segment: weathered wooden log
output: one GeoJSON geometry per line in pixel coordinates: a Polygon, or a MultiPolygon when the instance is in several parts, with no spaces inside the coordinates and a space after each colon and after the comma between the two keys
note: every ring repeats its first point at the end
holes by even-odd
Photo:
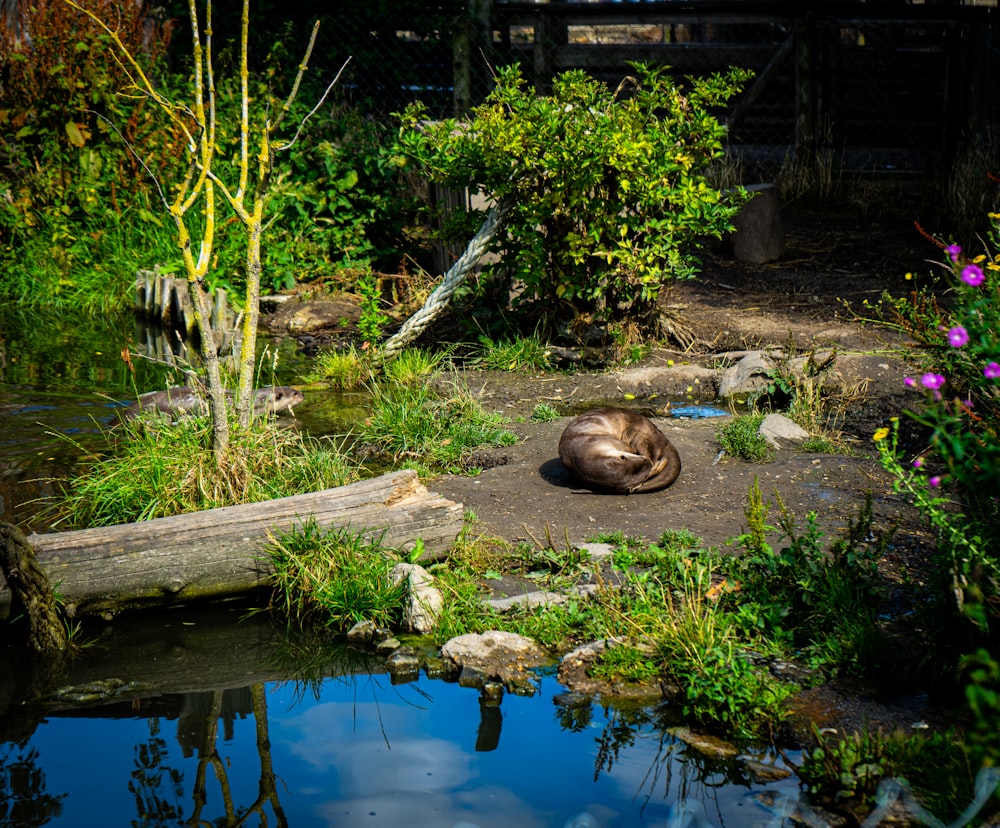
{"type": "MultiPolygon", "coordinates": [[[[370,538],[380,538],[384,547],[411,550],[419,539],[424,544],[423,563],[444,558],[463,527],[463,506],[427,491],[413,470],[404,470],[337,488],[258,503],[221,508],[136,523],[47,534],[33,534],[27,538],[43,571],[57,590],[69,616],[94,615],[111,616],[123,610],[229,597],[269,585],[274,570],[265,549],[270,536],[314,521],[319,530],[343,526],[370,538]]],[[[6,586],[0,592],[0,616],[10,608],[10,593],[6,586]]]]}

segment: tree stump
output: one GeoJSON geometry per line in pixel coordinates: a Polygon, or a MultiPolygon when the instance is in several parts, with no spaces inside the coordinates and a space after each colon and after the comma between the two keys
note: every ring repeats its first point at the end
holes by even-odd
{"type": "Polygon", "coordinates": [[[66,630],[57,608],[54,593],[46,575],[35,559],[34,553],[20,530],[12,524],[0,521],[0,567],[12,595],[12,607],[25,615],[30,630],[26,643],[30,651],[40,654],[65,653],[68,647],[66,630]]]}
{"type": "Polygon", "coordinates": [[[754,195],[742,208],[733,221],[735,229],[730,238],[734,256],[739,260],[758,264],[776,260],[784,253],[785,243],[783,223],[780,215],[777,192],[773,184],[766,183],[747,186],[746,190],[754,195]]]}

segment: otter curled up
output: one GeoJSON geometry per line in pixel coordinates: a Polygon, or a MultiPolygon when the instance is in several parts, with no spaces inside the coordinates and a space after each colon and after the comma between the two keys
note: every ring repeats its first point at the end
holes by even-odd
{"type": "Polygon", "coordinates": [[[634,412],[619,408],[601,408],[586,412],[574,418],[563,432],[559,442],[560,459],[569,471],[581,481],[597,489],[615,493],[652,492],[668,487],[675,481],[681,470],[679,454],[667,437],[647,418],[634,412]]]}

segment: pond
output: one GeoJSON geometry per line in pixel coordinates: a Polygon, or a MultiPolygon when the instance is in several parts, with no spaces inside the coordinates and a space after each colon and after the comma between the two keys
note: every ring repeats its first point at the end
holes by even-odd
{"type": "Polygon", "coordinates": [[[396,685],[375,660],[341,646],[311,647],[307,680],[284,676],[304,654],[258,616],[240,621],[236,609],[167,614],[110,630],[70,671],[65,687],[31,718],[23,715],[15,728],[8,714],[0,718],[9,740],[0,744],[0,826],[180,825],[401,826],[651,826],[683,825],[744,826],[768,823],[798,798],[794,776],[777,782],[753,782],[746,765],[784,770],[785,759],[766,748],[740,760],[709,759],[668,733],[663,709],[611,709],[565,692],[549,674],[539,673],[534,696],[506,695],[498,705],[485,704],[475,689],[428,678],[396,685]],[[216,683],[196,684],[199,671],[216,683]]]}
{"type": "MultiPolygon", "coordinates": [[[[545,670],[535,675],[533,696],[506,695],[498,706],[482,702],[478,691],[424,675],[412,683],[394,684],[383,663],[337,645],[307,653],[283,631],[272,629],[265,616],[226,605],[120,618],[86,632],[96,638],[40,706],[18,707],[28,677],[16,648],[0,649],[0,826],[175,825],[179,824],[513,826],[742,826],[778,824],[800,796],[787,756],[765,745],[737,759],[709,759],[672,733],[678,722],[667,707],[613,708],[567,693],[545,670]]],[[[172,368],[144,360],[122,361],[121,350],[144,335],[126,318],[86,326],[14,316],[0,321],[0,519],[30,524],[61,476],[103,445],[102,431],[137,393],[164,387],[172,368]]],[[[281,352],[273,382],[292,382],[302,366],[292,344],[281,352]]],[[[310,409],[309,396],[296,415],[316,434],[334,427],[321,405],[310,409]]]]}

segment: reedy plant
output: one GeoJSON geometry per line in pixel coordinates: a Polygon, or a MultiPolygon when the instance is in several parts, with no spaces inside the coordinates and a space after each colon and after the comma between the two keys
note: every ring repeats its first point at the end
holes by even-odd
{"type": "Polygon", "coordinates": [[[318,624],[342,633],[359,621],[370,621],[381,627],[398,626],[407,592],[406,582],[392,583],[389,572],[398,560],[383,549],[379,540],[366,537],[347,528],[320,531],[313,520],[289,532],[281,533],[272,539],[267,549],[275,570],[275,588],[270,607],[298,625],[318,624]]]}
{"type": "Polygon", "coordinates": [[[211,440],[211,421],[204,417],[183,416],[175,423],[147,416],[124,422],[108,436],[110,452],[96,460],[86,474],[72,478],[54,510],[72,528],[120,524],[238,504],[262,501],[346,484],[358,479],[358,467],[328,438],[304,438],[270,420],[255,420],[244,433],[234,419],[230,424],[241,443],[240,455],[220,474],[211,453],[206,450],[211,440]]]}

